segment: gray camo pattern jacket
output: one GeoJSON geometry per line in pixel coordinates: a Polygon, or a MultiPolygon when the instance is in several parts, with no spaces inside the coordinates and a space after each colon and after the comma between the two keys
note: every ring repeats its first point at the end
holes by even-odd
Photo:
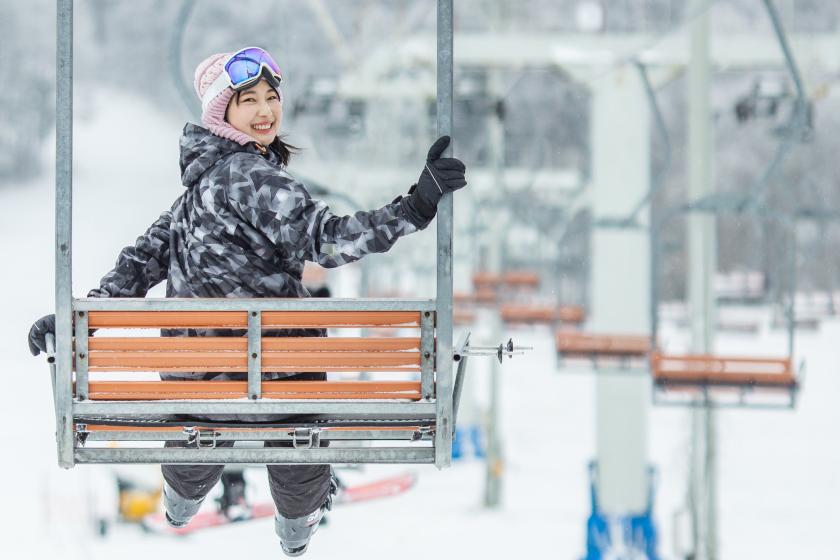
{"type": "MultiPolygon", "coordinates": [[[[414,224],[404,210],[400,198],[378,209],[347,216],[335,216],[324,202],[311,197],[303,184],[290,175],[281,164],[279,154],[271,147],[263,155],[254,143],[243,146],[214,135],[200,126],[187,124],[182,135],[180,163],[184,190],[169,210],[163,213],[133,245],[122,249],[114,268],[101,279],[100,286],[89,293],[89,297],[144,297],[149,289],[167,279],[166,297],[223,297],[246,298],[279,297],[309,297],[309,291],[301,284],[305,260],[330,268],[353,262],[368,254],[388,251],[399,238],[423,228],[428,224],[414,224]]],[[[162,378],[245,379],[245,374],[179,374],[162,374],[162,378]]],[[[287,330],[265,332],[266,336],[326,336],[322,330],[287,330]]],[[[241,336],[243,332],[204,329],[189,331],[194,336],[241,336]]],[[[265,374],[266,379],[284,377],[292,374],[265,374]]],[[[184,335],[184,331],[168,330],[163,335],[184,335]]]]}

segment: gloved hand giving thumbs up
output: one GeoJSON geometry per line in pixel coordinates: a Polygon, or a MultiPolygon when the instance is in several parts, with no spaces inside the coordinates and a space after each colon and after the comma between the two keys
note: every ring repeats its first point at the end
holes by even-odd
{"type": "Polygon", "coordinates": [[[465,164],[456,158],[441,158],[440,156],[450,143],[450,136],[441,136],[430,148],[427,157],[425,167],[418,181],[409,191],[409,196],[403,198],[402,204],[412,222],[419,227],[423,228],[433,219],[436,213],[438,204],[444,193],[454,191],[466,186],[465,171],[465,164]]]}

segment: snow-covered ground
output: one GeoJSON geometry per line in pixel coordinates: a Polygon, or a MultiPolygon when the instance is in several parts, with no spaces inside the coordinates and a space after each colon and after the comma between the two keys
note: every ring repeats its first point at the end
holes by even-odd
{"type": "MultiPolygon", "coordinates": [[[[533,352],[504,364],[501,419],[505,459],[502,507],[492,512],[481,507],[484,478],[484,464],[472,459],[440,472],[431,467],[377,466],[347,476],[360,480],[411,469],[420,475],[412,491],[387,500],[338,507],[313,542],[306,558],[478,558],[580,558],[585,550],[585,524],[589,509],[587,464],[594,454],[594,379],[589,372],[557,369],[549,330],[512,330],[515,342],[535,347],[533,352]]],[[[0,245],[3,249],[4,321],[0,322],[5,393],[0,413],[5,431],[0,473],[5,506],[0,511],[0,554],[3,558],[134,559],[186,555],[212,560],[240,556],[282,558],[270,520],[225,527],[183,538],[146,535],[134,526],[116,526],[104,540],[95,535],[89,516],[100,489],[111,489],[111,468],[83,466],[64,472],[56,466],[53,438],[53,417],[46,363],[29,355],[24,338],[32,321],[53,307],[53,177],[45,177],[24,188],[0,189],[4,218],[0,223],[0,245]]],[[[834,532],[840,524],[840,447],[838,443],[840,382],[840,321],[825,321],[818,331],[797,336],[797,360],[806,359],[808,372],[797,408],[791,411],[730,410],[719,413],[719,506],[721,559],[839,558],[840,544],[834,532]]],[[[143,231],[178,194],[177,141],[181,126],[132,98],[111,96],[90,121],[80,117],[76,133],[74,273],[75,293],[82,296],[112,264],[119,249],[143,231]]],[[[689,414],[683,409],[657,408],[650,411],[650,458],[659,475],[655,511],[665,558],[673,558],[673,518],[684,502],[689,414]]],[[[721,352],[784,354],[784,333],[770,329],[767,312],[753,312],[762,325],[756,335],[725,334],[717,338],[721,352]]],[[[685,333],[670,327],[663,333],[673,349],[684,344],[685,333]]],[[[263,473],[257,470],[247,475],[266,499],[263,473]]],[[[155,467],[131,467],[138,477],[156,479],[155,467]]],[[[471,373],[476,379],[485,375],[480,364],[471,373]]],[[[479,378],[475,386],[480,394],[486,386],[479,378]]]]}

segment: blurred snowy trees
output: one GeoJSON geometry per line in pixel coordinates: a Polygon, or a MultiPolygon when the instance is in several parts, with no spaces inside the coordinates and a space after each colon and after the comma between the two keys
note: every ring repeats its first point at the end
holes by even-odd
{"type": "Polygon", "coordinates": [[[4,1],[0,5],[0,85],[0,181],[4,182],[29,178],[40,173],[40,148],[44,140],[54,126],[54,52],[55,38],[54,13],[51,0],[34,0],[25,3],[4,1]]]}

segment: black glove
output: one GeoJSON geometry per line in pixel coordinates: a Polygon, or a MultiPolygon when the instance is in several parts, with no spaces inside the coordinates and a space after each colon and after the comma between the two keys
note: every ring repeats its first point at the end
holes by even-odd
{"type": "Polygon", "coordinates": [[[49,334],[55,335],[56,322],[55,315],[51,314],[43,317],[36,321],[32,326],[28,335],[28,343],[30,351],[34,357],[41,352],[47,353],[46,342],[46,335],[49,334]]]}
{"type": "Polygon", "coordinates": [[[423,228],[433,219],[436,213],[438,204],[444,193],[454,191],[466,186],[465,171],[465,164],[456,158],[441,158],[440,156],[450,143],[450,136],[442,136],[433,144],[429,150],[425,167],[418,181],[409,191],[409,196],[402,199],[403,206],[410,220],[417,226],[423,228]]]}

